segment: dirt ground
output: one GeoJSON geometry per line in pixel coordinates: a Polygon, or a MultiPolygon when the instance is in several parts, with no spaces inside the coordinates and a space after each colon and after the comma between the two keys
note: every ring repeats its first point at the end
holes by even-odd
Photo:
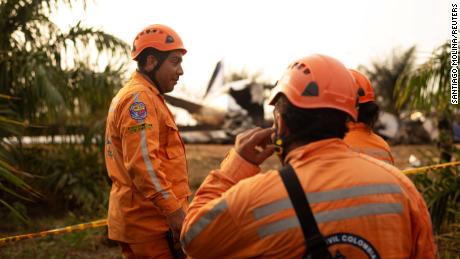
{"type": "MultiPolygon", "coordinates": [[[[219,168],[220,163],[228,152],[233,146],[231,145],[193,144],[195,145],[187,145],[186,150],[188,165],[190,176],[190,183],[192,186],[192,190],[198,188],[202,181],[211,170],[219,168]]],[[[395,162],[396,167],[403,169],[410,167],[409,158],[411,154],[421,160],[422,165],[426,165],[434,158],[438,157],[438,153],[435,146],[431,145],[400,145],[391,147],[391,149],[395,162]]],[[[262,171],[275,168],[279,168],[281,164],[276,156],[274,154],[261,165],[262,171]]]]}
{"type": "MultiPolygon", "coordinates": [[[[48,237],[21,241],[0,248],[0,258],[121,258],[120,249],[113,243],[109,242],[106,238],[106,229],[102,228],[53,237],[48,237]]],[[[211,170],[219,168],[220,163],[227,153],[233,147],[230,145],[211,145],[207,144],[199,145],[195,144],[186,146],[186,150],[191,186],[194,191],[198,188],[201,183],[211,170]]],[[[431,145],[414,145],[412,146],[393,146],[392,151],[397,167],[403,169],[409,166],[408,160],[410,155],[413,154],[422,161],[422,165],[427,165],[434,158],[439,156],[435,147],[431,145]]],[[[45,221],[37,219],[37,224],[40,225],[40,229],[47,230],[56,227],[62,227],[62,219],[48,219],[45,221]]],[[[280,162],[276,156],[272,156],[262,164],[262,171],[274,168],[279,168],[280,162]]],[[[3,232],[0,236],[6,236],[3,232]]]]}

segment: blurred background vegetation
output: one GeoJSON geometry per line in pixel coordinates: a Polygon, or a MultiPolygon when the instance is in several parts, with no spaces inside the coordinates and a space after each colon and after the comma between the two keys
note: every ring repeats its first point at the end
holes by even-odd
{"type": "MultiPolygon", "coordinates": [[[[105,217],[110,183],[105,170],[103,151],[106,112],[112,97],[125,81],[129,47],[125,42],[102,31],[78,23],[64,32],[48,18],[62,4],[72,7],[78,0],[0,0],[0,101],[0,212],[2,235],[37,231],[47,229],[54,225],[62,226],[105,217]],[[102,58],[109,60],[108,65],[101,69],[97,61],[102,58]],[[47,144],[38,143],[37,139],[44,136],[49,140],[47,144]],[[28,143],[22,142],[23,136],[31,137],[28,143]]],[[[416,47],[396,52],[386,60],[375,61],[368,67],[359,67],[373,82],[382,109],[398,116],[402,112],[420,111],[437,122],[440,135],[437,145],[440,155],[427,154],[427,165],[443,162],[460,160],[460,151],[454,146],[452,124],[458,120],[459,110],[458,105],[450,105],[450,43],[440,43],[424,64],[415,64],[416,47]]],[[[448,168],[414,176],[412,179],[427,201],[433,221],[441,258],[455,258],[460,252],[460,181],[458,168],[448,168]]],[[[104,230],[100,229],[53,238],[45,238],[44,242],[34,241],[31,245],[15,244],[3,249],[5,256],[15,257],[54,258],[95,256],[91,254],[62,252],[62,247],[68,247],[97,250],[103,245],[109,245],[104,230]]],[[[229,76],[234,79],[252,77],[244,71],[229,76]]]]}
{"type": "Polygon", "coordinates": [[[55,12],[60,4],[71,6],[77,2],[72,0],[2,0],[0,7],[0,106],[0,207],[0,215],[8,220],[7,227],[34,224],[32,218],[44,214],[75,212],[83,213],[97,210],[101,216],[106,207],[109,183],[105,170],[103,155],[103,138],[106,110],[114,94],[122,86],[129,47],[125,42],[104,32],[78,23],[67,31],[62,31],[49,18],[52,12],[55,12]],[[102,58],[109,60],[108,65],[101,69],[97,62],[102,58]],[[44,136],[48,139],[47,144],[40,144],[38,140],[44,136]],[[21,136],[29,136],[29,143],[23,143],[21,136]]]}

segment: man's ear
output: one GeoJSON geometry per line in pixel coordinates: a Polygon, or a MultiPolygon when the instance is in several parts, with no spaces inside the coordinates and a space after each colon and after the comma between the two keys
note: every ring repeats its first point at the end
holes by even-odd
{"type": "Polygon", "coordinates": [[[158,61],[155,57],[154,55],[148,55],[146,61],[145,68],[144,66],[145,71],[149,72],[153,70],[156,66],[158,62],[158,61]]]}
{"type": "Polygon", "coordinates": [[[288,128],[287,127],[284,119],[279,112],[276,112],[275,118],[277,127],[277,132],[275,132],[279,135],[283,135],[283,133],[287,133],[288,132],[288,128]]]}
{"type": "Polygon", "coordinates": [[[279,130],[280,132],[278,133],[286,135],[286,133],[289,133],[289,130],[287,126],[284,118],[280,114],[279,119],[279,130]]]}

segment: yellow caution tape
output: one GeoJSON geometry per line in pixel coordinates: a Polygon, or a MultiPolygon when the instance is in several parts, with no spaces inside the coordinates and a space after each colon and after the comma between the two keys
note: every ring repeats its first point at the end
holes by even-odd
{"type": "Polygon", "coordinates": [[[93,222],[79,224],[51,230],[34,233],[27,234],[8,237],[2,238],[0,238],[0,246],[7,244],[7,243],[19,241],[19,240],[32,239],[39,237],[43,237],[53,235],[57,235],[85,230],[86,229],[95,228],[105,226],[107,225],[107,220],[105,219],[100,219],[102,220],[91,221],[93,222]]]}
{"type": "Polygon", "coordinates": [[[432,170],[444,169],[445,168],[451,167],[460,166],[460,161],[455,161],[457,162],[452,162],[440,164],[429,166],[422,167],[404,170],[402,172],[407,175],[412,174],[420,173],[432,170]]]}
{"type": "MultiPolygon", "coordinates": [[[[101,227],[107,225],[107,219],[102,219],[94,221],[88,223],[84,223],[76,225],[45,231],[34,233],[27,234],[8,237],[0,238],[0,246],[21,240],[29,239],[33,239],[39,237],[44,237],[52,235],[57,235],[85,230],[87,229],[101,227]]],[[[420,173],[432,170],[447,168],[449,167],[460,166],[460,161],[456,161],[458,162],[453,162],[428,166],[417,168],[409,169],[402,171],[405,175],[420,173]]]]}

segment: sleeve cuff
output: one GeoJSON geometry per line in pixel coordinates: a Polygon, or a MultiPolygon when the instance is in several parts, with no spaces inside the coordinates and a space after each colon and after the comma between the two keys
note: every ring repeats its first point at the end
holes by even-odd
{"type": "Polygon", "coordinates": [[[220,168],[219,173],[237,182],[241,180],[255,175],[260,172],[261,168],[249,162],[243,158],[232,148],[226,158],[222,162],[220,168]]]}
{"type": "Polygon", "coordinates": [[[175,195],[170,192],[169,191],[170,196],[171,194],[173,195],[167,198],[169,199],[165,199],[162,197],[157,197],[157,198],[152,200],[152,201],[160,210],[163,215],[166,216],[172,213],[181,208],[182,208],[182,206],[176,198],[175,195]]]}

